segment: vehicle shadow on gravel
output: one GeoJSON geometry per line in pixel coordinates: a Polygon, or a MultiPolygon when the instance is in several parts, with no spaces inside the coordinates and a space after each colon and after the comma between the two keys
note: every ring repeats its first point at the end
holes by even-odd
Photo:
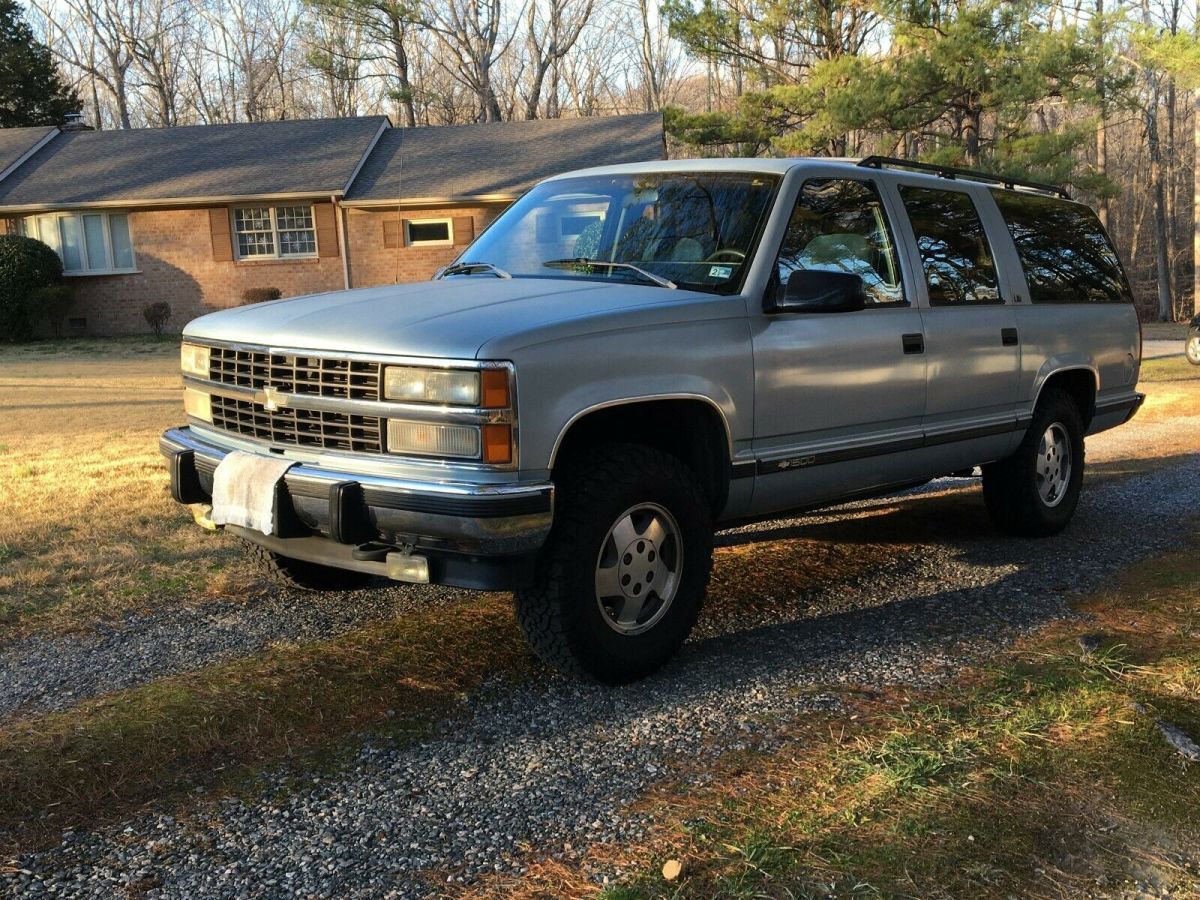
{"type": "MultiPolygon", "coordinates": [[[[800,542],[849,548],[850,559],[860,555],[876,562],[857,575],[824,585],[796,605],[786,571],[764,570],[771,582],[755,584],[755,594],[781,598],[775,610],[757,609],[768,620],[737,627],[738,586],[718,583],[711,589],[697,634],[670,670],[682,671],[711,657],[736,657],[746,671],[769,677],[773,670],[794,668],[795,659],[835,681],[853,676],[863,654],[894,651],[902,644],[926,657],[925,668],[937,669],[941,659],[962,649],[989,647],[1068,613],[1067,596],[1095,588],[1111,573],[1153,552],[1174,546],[1196,508],[1185,492],[1165,490],[1162,505],[1147,505],[1135,480],[1098,479],[1091,494],[1086,490],[1076,519],[1061,535],[1044,539],[1011,538],[996,532],[989,522],[977,482],[945,486],[932,493],[905,496],[782,523],[767,523],[720,535],[719,545],[759,553],[764,542],[800,542]],[[721,620],[719,631],[704,627],[711,617],[721,620]]],[[[1157,461],[1161,474],[1138,473],[1157,480],[1186,482],[1200,455],[1187,454],[1157,461]]],[[[719,582],[721,554],[713,580],[719,582]]]]}

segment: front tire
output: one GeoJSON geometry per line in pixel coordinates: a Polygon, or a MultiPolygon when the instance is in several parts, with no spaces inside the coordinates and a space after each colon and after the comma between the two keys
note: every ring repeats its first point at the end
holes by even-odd
{"type": "Polygon", "coordinates": [[[1185,355],[1189,362],[1194,365],[1200,366],[1200,334],[1194,334],[1189,336],[1185,344],[1185,355]]]}
{"type": "Polygon", "coordinates": [[[364,588],[373,577],[366,573],[332,567],[284,556],[252,542],[245,541],[246,549],[256,569],[269,580],[282,587],[315,592],[343,591],[364,588]]]}
{"type": "Polygon", "coordinates": [[[1084,429],[1080,412],[1073,399],[1064,391],[1052,388],[1041,399],[1028,429],[1016,451],[1009,458],[983,467],[983,489],[986,506],[993,524],[1003,532],[1019,536],[1038,537],[1056,534],[1065,528],[1077,507],[1082,485],[1084,466],[1084,429]]]}
{"type": "Polygon", "coordinates": [[[609,684],[632,682],[652,673],[676,653],[696,622],[711,570],[713,531],[710,505],[695,475],[681,461],[666,453],[638,445],[610,445],[582,454],[564,466],[558,481],[556,518],[532,585],[515,593],[517,616],[529,644],[544,661],[564,673],[585,674],[609,684]]]}

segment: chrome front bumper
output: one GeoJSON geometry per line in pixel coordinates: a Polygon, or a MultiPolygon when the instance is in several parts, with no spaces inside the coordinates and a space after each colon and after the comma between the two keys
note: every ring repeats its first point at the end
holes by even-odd
{"type": "MultiPolygon", "coordinates": [[[[345,472],[299,463],[288,470],[277,493],[277,519],[281,524],[281,539],[319,535],[340,544],[351,545],[380,540],[427,550],[484,556],[511,556],[533,553],[543,545],[552,524],[554,491],[552,483],[518,484],[483,484],[456,482],[429,482],[345,472]]],[[[170,467],[172,497],[183,504],[210,501],[213,473],[228,451],[198,438],[187,426],[168,430],[160,439],[160,448],[170,467]]]]}

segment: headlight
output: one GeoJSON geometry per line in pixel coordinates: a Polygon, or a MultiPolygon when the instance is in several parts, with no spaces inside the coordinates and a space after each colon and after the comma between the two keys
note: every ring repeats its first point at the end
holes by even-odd
{"type": "Polygon", "coordinates": [[[479,372],[474,370],[439,369],[405,366],[384,368],[384,399],[399,401],[431,403],[476,407],[479,403],[480,385],[479,372]]]}
{"type": "Polygon", "coordinates": [[[207,393],[188,388],[184,388],[184,402],[186,415],[208,422],[212,422],[211,396],[207,393]]]}
{"type": "Polygon", "coordinates": [[[482,370],[444,369],[409,366],[392,366],[384,368],[384,400],[501,409],[512,406],[511,402],[508,371],[502,368],[487,368],[482,370]]]}
{"type": "Polygon", "coordinates": [[[186,343],[181,344],[181,370],[185,374],[207,379],[210,374],[210,347],[186,343]]]}

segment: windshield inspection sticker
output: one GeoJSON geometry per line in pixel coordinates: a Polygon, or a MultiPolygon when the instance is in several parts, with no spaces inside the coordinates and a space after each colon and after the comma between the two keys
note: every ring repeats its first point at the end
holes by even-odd
{"type": "Polygon", "coordinates": [[[709,274],[709,278],[719,278],[726,279],[730,277],[733,270],[731,266],[715,265],[710,267],[709,274]]]}

